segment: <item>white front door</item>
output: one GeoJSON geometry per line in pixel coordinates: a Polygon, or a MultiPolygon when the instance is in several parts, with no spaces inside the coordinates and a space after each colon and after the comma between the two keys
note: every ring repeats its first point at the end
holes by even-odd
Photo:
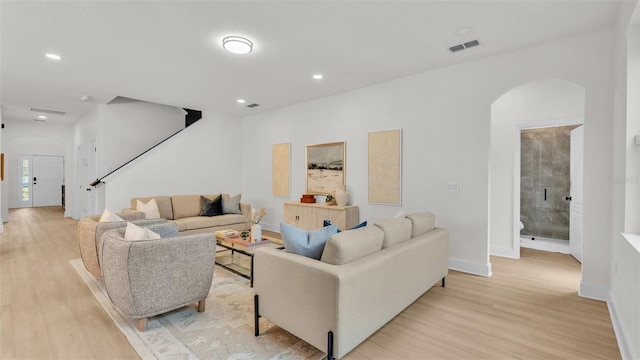
{"type": "Polygon", "coordinates": [[[584,126],[581,126],[571,131],[570,160],[570,179],[571,183],[570,196],[570,231],[569,238],[571,255],[582,263],[583,235],[583,149],[584,137],[583,132],[584,126]]]}
{"type": "Polygon", "coordinates": [[[62,185],[64,181],[63,156],[20,155],[18,158],[18,185],[19,207],[48,206],[54,206],[61,205],[62,201],[62,185]]]}
{"type": "Polygon", "coordinates": [[[16,190],[18,193],[18,200],[19,207],[32,207],[33,205],[32,177],[33,157],[32,155],[20,155],[18,157],[17,182],[18,186],[16,190]]]}
{"type": "Polygon", "coordinates": [[[63,160],[63,156],[33,156],[33,174],[32,178],[33,190],[33,206],[58,206],[62,205],[62,186],[64,182],[63,160]]]}

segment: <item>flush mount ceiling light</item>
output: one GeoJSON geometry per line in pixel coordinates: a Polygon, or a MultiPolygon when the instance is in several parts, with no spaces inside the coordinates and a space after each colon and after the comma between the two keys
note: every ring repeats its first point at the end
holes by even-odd
{"type": "Polygon", "coordinates": [[[53,60],[60,60],[62,59],[61,56],[55,54],[49,53],[48,53],[44,55],[46,56],[46,57],[53,60]]]}
{"type": "Polygon", "coordinates": [[[237,54],[246,54],[252,52],[253,43],[249,40],[245,38],[238,36],[229,36],[222,39],[223,48],[232,53],[237,54]]]}
{"type": "Polygon", "coordinates": [[[37,118],[42,119],[46,119],[47,117],[43,115],[38,115],[37,118]]]}
{"type": "Polygon", "coordinates": [[[323,75],[321,74],[314,74],[312,77],[313,79],[318,80],[322,79],[323,77],[323,75]]]}

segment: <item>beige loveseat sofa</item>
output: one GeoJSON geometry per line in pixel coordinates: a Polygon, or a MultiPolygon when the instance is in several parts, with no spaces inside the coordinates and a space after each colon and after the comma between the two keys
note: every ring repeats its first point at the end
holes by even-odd
{"type": "Polygon", "coordinates": [[[259,336],[259,317],[265,318],[328,354],[328,358],[341,358],[403,310],[440,280],[444,287],[444,278],[448,273],[449,249],[448,230],[434,227],[435,217],[430,213],[421,213],[381,221],[372,226],[346,231],[334,235],[327,241],[320,261],[274,248],[257,248],[254,258],[255,330],[259,336]]]}
{"type": "MultiPolygon", "coordinates": [[[[131,199],[131,208],[123,209],[123,213],[136,211],[137,199],[147,204],[152,198],[156,201],[161,218],[165,218],[170,222],[176,223],[179,231],[181,235],[211,232],[224,229],[243,230],[247,229],[247,217],[251,211],[251,205],[246,203],[239,203],[240,214],[236,214],[228,213],[223,215],[213,216],[200,216],[201,210],[200,195],[175,195],[169,196],[140,197],[131,199]]],[[[212,194],[208,195],[201,195],[209,199],[213,199],[220,195],[224,198],[229,199],[229,194],[212,194]]]]}

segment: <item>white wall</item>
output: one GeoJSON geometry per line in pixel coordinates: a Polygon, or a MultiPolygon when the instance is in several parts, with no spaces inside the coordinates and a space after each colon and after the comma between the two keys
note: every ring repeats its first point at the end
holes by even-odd
{"type": "Polygon", "coordinates": [[[519,144],[520,129],[528,127],[552,126],[582,123],[584,118],[585,100],[584,88],[564,80],[556,79],[545,79],[531,82],[509,91],[493,103],[491,107],[490,189],[490,216],[489,237],[491,254],[495,255],[519,258],[519,246],[515,247],[514,238],[519,232],[517,215],[521,212],[515,203],[519,203],[519,195],[515,195],[519,185],[519,170],[515,170],[520,154],[519,144]]]}
{"type": "Polygon", "coordinates": [[[88,154],[87,150],[89,141],[97,138],[98,129],[98,123],[102,106],[96,105],[75,123],[73,130],[74,141],[73,152],[73,179],[78,183],[74,188],[73,197],[76,210],[74,211],[73,216],[76,219],[89,215],[87,211],[87,189],[91,181],[87,179],[87,165],[86,161],[88,154]],[[83,163],[82,170],[78,173],[76,169],[76,165],[78,160],[78,155],[83,163]],[[81,147],[80,155],[76,153],[78,147],[81,147]]]}
{"type": "MultiPolygon", "coordinates": [[[[104,186],[106,197],[105,207],[113,211],[130,207],[130,199],[134,197],[164,195],[218,193],[238,194],[242,192],[242,181],[243,175],[241,165],[242,154],[247,140],[242,136],[240,119],[218,114],[211,111],[203,111],[203,118],[137,161],[135,165],[115,174],[104,186]]],[[[246,201],[247,197],[244,193],[241,201],[246,201]]]]}
{"type": "Polygon", "coordinates": [[[360,207],[360,220],[376,221],[395,214],[401,207],[367,204],[367,132],[403,128],[403,208],[408,211],[430,210],[437,214],[437,225],[450,229],[451,267],[486,275],[490,274],[488,234],[489,208],[489,157],[491,126],[491,104],[508,90],[536,79],[561,78],[586,88],[585,122],[590,127],[585,132],[586,151],[585,156],[585,208],[593,204],[591,212],[585,212],[585,282],[607,289],[609,280],[609,250],[611,187],[610,180],[612,95],[612,29],[604,29],[557,40],[488,58],[419,74],[334,96],[255,115],[245,118],[243,136],[247,145],[243,162],[243,191],[251,195],[256,206],[265,206],[271,212],[264,221],[267,228],[277,228],[282,218],[282,201],[298,199],[304,191],[304,145],[343,140],[347,142],[347,186],[352,194],[352,203],[360,207]],[[291,196],[286,199],[270,196],[271,144],[292,142],[291,196]],[[443,190],[446,182],[459,182],[460,193],[448,193],[443,190]]]}
{"type": "Polygon", "coordinates": [[[70,195],[74,186],[73,175],[73,144],[71,126],[67,125],[58,125],[47,123],[16,121],[4,119],[5,127],[2,133],[3,150],[5,154],[5,180],[2,189],[2,213],[3,221],[9,221],[8,209],[18,207],[19,179],[17,159],[20,154],[39,155],[51,155],[64,156],[64,175],[67,195],[66,200],[65,216],[71,216],[74,210],[70,195]]]}
{"type": "Polygon", "coordinates": [[[101,110],[97,128],[99,136],[98,165],[98,176],[101,177],[136,156],[178,131],[185,127],[185,111],[179,107],[158,104],[120,97],[106,105],[101,105],[101,110]]]}
{"type": "MultiPolygon", "coordinates": [[[[81,157],[85,160],[89,154],[89,142],[96,138],[97,156],[96,162],[97,172],[96,177],[100,178],[158,143],[184,127],[185,123],[184,110],[173,106],[152,103],[119,97],[108,104],[98,104],[76,123],[74,151],[78,146],[82,147],[81,157]]],[[[92,210],[87,210],[89,192],[85,191],[89,188],[95,193],[97,212],[101,212],[105,205],[106,199],[103,185],[93,188],[88,185],[95,179],[87,179],[88,170],[85,164],[79,176],[81,186],[75,188],[76,196],[81,197],[80,206],[82,210],[76,217],[91,215],[92,210]]]]}
{"type": "Polygon", "coordinates": [[[609,308],[621,352],[624,359],[639,359],[640,352],[640,252],[629,243],[620,233],[625,232],[640,234],[640,146],[633,144],[633,136],[640,132],[640,47],[640,8],[636,2],[621,3],[616,36],[615,91],[614,155],[613,162],[614,170],[612,180],[614,188],[612,212],[612,248],[611,275],[609,297],[609,308]],[[633,12],[635,24],[628,20],[633,12]]]}

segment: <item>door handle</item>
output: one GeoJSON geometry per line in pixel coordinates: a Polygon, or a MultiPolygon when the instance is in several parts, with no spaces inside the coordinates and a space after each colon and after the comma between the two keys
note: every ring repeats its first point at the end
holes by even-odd
{"type": "Polygon", "coordinates": [[[566,198],[565,196],[565,200],[570,201],[572,200],[572,197],[571,196],[567,196],[566,198]]]}
{"type": "Polygon", "coordinates": [[[86,191],[91,192],[91,188],[87,188],[86,191]]]}

